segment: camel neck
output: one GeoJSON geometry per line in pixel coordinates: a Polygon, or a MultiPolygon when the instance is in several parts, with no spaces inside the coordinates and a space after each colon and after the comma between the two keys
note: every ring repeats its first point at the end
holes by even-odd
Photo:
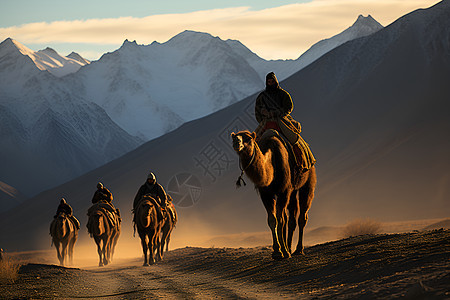
{"type": "Polygon", "coordinates": [[[271,162],[272,158],[272,152],[269,148],[264,154],[255,142],[253,151],[252,156],[248,155],[247,159],[243,159],[241,163],[248,165],[244,170],[246,174],[256,186],[261,187],[265,187],[269,185],[273,180],[274,172],[273,167],[271,162]]]}

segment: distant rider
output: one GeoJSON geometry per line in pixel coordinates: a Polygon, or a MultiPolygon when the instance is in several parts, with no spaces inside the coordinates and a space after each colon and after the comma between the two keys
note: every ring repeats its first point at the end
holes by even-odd
{"type": "Polygon", "coordinates": [[[79,222],[73,214],[73,210],[71,206],[66,202],[65,198],[61,198],[60,203],[58,206],[56,213],[54,217],[55,219],[60,213],[64,213],[68,218],[72,220],[77,229],[80,229],[80,224],[79,222]]]}
{"type": "Polygon", "coordinates": [[[94,194],[92,199],[92,203],[95,204],[101,201],[110,205],[104,206],[109,208],[107,209],[113,213],[116,213],[119,219],[120,222],[121,220],[120,211],[119,209],[114,207],[112,203],[113,197],[112,193],[100,182],[98,182],[97,185],[97,189],[94,194]]]}
{"type": "Polygon", "coordinates": [[[141,199],[145,195],[149,195],[155,199],[157,203],[156,208],[159,217],[161,220],[163,215],[162,210],[166,209],[167,203],[167,195],[165,191],[161,185],[157,182],[156,177],[153,173],[149,173],[146,181],[139,189],[134,199],[133,204],[133,212],[136,209],[141,199]]]}

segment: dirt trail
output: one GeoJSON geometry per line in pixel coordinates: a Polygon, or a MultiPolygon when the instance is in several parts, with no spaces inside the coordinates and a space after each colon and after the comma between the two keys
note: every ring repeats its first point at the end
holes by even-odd
{"type": "Polygon", "coordinates": [[[424,232],[402,234],[378,235],[355,237],[310,247],[304,250],[307,255],[277,262],[270,258],[271,251],[270,247],[244,248],[199,248],[189,247],[168,251],[163,262],[144,268],[140,258],[124,260],[102,268],[93,267],[83,269],[59,267],[54,265],[32,264],[23,265],[16,283],[0,284],[0,299],[27,298],[88,299],[282,299],[344,299],[351,298],[386,299],[395,298],[418,299],[450,299],[450,230],[436,230],[424,232]]]}

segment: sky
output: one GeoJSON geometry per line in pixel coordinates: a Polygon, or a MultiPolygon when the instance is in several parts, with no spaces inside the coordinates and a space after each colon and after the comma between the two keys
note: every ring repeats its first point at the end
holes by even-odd
{"type": "Polygon", "coordinates": [[[116,50],[121,46],[124,40],[135,41],[139,44],[147,45],[155,41],[163,43],[184,30],[191,30],[208,33],[224,40],[229,39],[239,40],[251,50],[264,59],[296,59],[316,42],[334,36],[352,25],[359,15],[370,15],[385,27],[402,16],[414,10],[429,7],[439,2],[435,0],[305,0],[299,1],[279,0],[275,1],[257,0],[252,1],[168,0],[164,1],[142,0],[82,0],[74,1],[52,0],[0,0],[0,42],[10,37],[35,51],[51,47],[64,56],[74,51],[91,60],[98,60],[102,54],[116,50]]]}

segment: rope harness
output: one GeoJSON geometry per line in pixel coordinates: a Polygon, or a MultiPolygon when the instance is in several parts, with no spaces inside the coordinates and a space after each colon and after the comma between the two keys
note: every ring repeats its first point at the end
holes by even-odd
{"type": "Polygon", "coordinates": [[[244,171],[252,164],[255,158],[256,154],[256,148],[258,147],[256,141],[255,144],[255,149],[254,149],[252,157],[250,161],[246,167],[244,168],[242,168],[241,158],[239,156],[239,165],[241,172],[241,173],[236,182],[236,188],[242,187],[241,186],[241,180],[245,187],[246,185],[246,184],[243,178],[244,171]]]}

